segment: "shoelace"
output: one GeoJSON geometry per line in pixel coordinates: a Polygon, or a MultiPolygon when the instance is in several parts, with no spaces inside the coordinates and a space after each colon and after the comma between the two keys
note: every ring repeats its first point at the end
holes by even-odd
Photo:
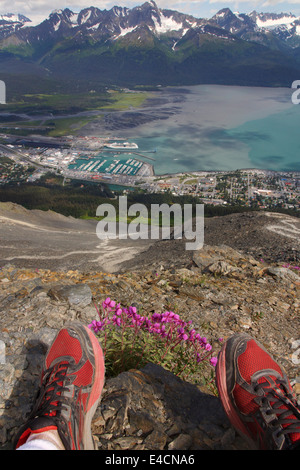
{"type": "Polygon", "coordinates": [[[48,415],[49,416],[58,416],[62,410],[67,408],[63,406],[68,404],[68,399],[62,396],[62,391],[69,391],[68,387],[64,386],[65,377],[68,369],[69,363],[58,363],[44,372],[42,382],[34,408],[32,411],[31,415],[42,416],[48,415]]]}
{"type": "Polygon", "coordinates": [[[290,434],[290,437],[293,442],[300,440],[300,411],[292,394],[287,390],[285,380],[283,379],[276,379],[275,386],[270,385],[274,380],[270,378],[270,382],[266,376],[265,381],[264,381],[255,385],[254,389],[257,393],[260,389],[264,391],[264,395],[255,399],[256,402],[260,402],[266,406],[266,415],[274,415],[274,420],[270,423],[273,428],[275,432],[277,427],[277,435],[290,434]]]}

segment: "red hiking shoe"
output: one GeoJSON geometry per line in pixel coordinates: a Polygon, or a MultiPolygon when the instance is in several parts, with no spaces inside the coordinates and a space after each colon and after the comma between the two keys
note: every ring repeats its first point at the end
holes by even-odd
{"type": "Polygon", "coordinates": [[[247,440],[252,449],[279,450],[300,448],[300,412],[294,392],[284,371],[265,349],[262,345],[246,334],[241,333],[233,336],[224,344],[219,354],[216,370],[216,382],[222,404],[227,415],[232,424],[239,434],[247,440]]]}
{"type": "Polygon", "coordinates": [[[30,435],[50,430],[57,430],[60,438],[66,450],[94,450],[94,444],[91,431],[91,421],[99,402],[104,382],[105,369],[103,353],[98,340],[90,329],[78,323],[74,323],[60,330],[48,351],[45,360],[41,380],[41,386],[37,395],[35,403],[26,423],[19,430],[15,439],[14,449],[24,444],[30,435]]]}

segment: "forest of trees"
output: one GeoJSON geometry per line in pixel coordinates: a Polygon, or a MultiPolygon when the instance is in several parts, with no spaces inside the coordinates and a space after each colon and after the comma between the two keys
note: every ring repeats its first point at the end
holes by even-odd
{"type": "MultiPolygon", "coordinates": [[[[38,183],[30,183],[8,184],[0,186],[0,202],[12,202],[23,206],[28,209],[51,210],[62,214],[66,216],[71,216],[77,218],[91,218],[96,217],[96,210],[99,205],[108,202],[114,206],[118,215],[119,202],[118,201],[118,193],[112,192],[106,184],[91,184],[86,182],[74,181],[64,186],[61,184],[47,184],[45,180],[38,183]]],[[[201,200],[192,196],[175,196],[170,193],[163,193],[155,194],[145,193],[138,191],[130,191],[127,195],[128,208],[131,204],[138,203],[145,205],[150,213],[151,204],[180,204],[183,208],[183,204],[192,204],[194,208],[201,203],[201,200]]],[[[222,216],[229,214],[255,210],[245,206],[223,205],[217,206],[206,204],[204,211],[205,217],[222,216]]],[[[298,215],[292,211],[284,210],[280,211],[294,215],[298,215]]]]}

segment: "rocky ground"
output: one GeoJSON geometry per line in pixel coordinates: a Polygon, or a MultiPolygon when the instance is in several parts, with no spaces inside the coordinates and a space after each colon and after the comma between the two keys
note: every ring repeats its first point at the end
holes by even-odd
{"type": "MultiPolygon", "coordinates": [[[[0,202],[0,266],[10,263],[17,267],[42,268],[65,271],[76,269],[80,271],[126,272],[130,270],[149,269],[156,269],[163,265],[165,267],[185,267],[192,263],[192,252],[186,249],[186,241],[181,239],[159,241],[148,239],[143,240],[119,239],[100,240],[96,235],[97,220],[82,220],[63,216],[52,211],[28,210],[16,204],[0,202]]],[[[248,212],[240,214],[233,214],[221,217],[204,218],[204,244],[209,245],[217,245],[224,244],[266,262],[300,264],[300,219],[283,214],[263,212],[248,212]]]]}
{"type": "MultiPolygon", "coordinates": [[[[224,244],[254,257],[262,262],[285,264],[290,263],[295,265],[300,264],[300,219],[283,214],[266,212],[246,212],[204,219],[204,245],[220,245],[224,244]]],[[[118,269],[124,270],[158,266],[187,266],[192,260],[192,253],[186,249],[186,240],[164,240],[155,244],[119,266],[118,269]]]]}
{"type": "Polygon", "coordinates": [[[146,249],[152,244],[152,240],[142,240],[138,242],[128,239],[114,239],[100,240],[96,234],[97,220],[82,220],[64,216],[52,211],[28,210],[17,204],[0,202],[0,266],[11,263],[18,267],[42,268],[66,271],[75,267],[82,271],[102,271],[109,272],[118,271],[119,264],[133,258],[141,251],[146,249]]]}
{"type": "MultiPolygon", "coordinates": [[[[286,370],[296,392],[300,398],[298,353],[300,300],[299,301],[300,276],[295,263],[283,268],[282,261],[267,261],[222,244],[206,245],[203,249],[185,256],[179,241],[162,241],[160,251],[156,249],[148,252],[136,258],[136,264],[127,260],[127,267],[114,273],[92,270],[68,269],[64,271],[52,268],[15,266],[12,262],[3,263],[0,273],[0,339],[6,346],[5,363],[0,365],[0,441],[4,449],[10,449],[13,435],[31,407],[38,384],[43,357],[56,332],[67,322],[77,320],[87,325],[98,316],[95,307],[108,296],[125,306],[135,305],[148,314],[173,310],[186,320],[191,320],[200,333],[208,338],[217,353],[220,346],[218,338],[226,338],[238,331],[247,332],[261,341],[286,370]]],[[[219,449],[248,449],[246,445],[231,427],[213,390],[207,386],[181,380],[159,366],[151,364],[142,369],[125,372],[114,378],[107,379],[102,399],[93,421],[93,432],[98,449],[148,449],[152,450],[219,449]]],[[[295,239],[286,239],[292,241],[287,249],[291,249],[295,239]]],[[[270,237],[276,237],[276,232],[270,231],[270,237]]]]}

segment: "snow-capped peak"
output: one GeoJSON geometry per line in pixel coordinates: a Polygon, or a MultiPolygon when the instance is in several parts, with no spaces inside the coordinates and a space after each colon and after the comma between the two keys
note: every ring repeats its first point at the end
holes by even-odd
{"type": "Polygon", "coordinates": [[[215,16],[215,17],[222,18],[225,16],[225,11],[220,11],[216,13],[215,16]]]}
{"type": "Polygon", "coordinates": [[[56,9],[52,11],[50,15],[50,16],[53,15],[58,14],[59,15],[63,13],[63,10],[61,9],[56,9]]]}
{"type": "Polygon", "coordinates": [[[8,23],[22,23],[31,22],[31,20],[23,15],[19,14],[8,13],[0,15],[0,21],[4,21],[8,23]]]}

